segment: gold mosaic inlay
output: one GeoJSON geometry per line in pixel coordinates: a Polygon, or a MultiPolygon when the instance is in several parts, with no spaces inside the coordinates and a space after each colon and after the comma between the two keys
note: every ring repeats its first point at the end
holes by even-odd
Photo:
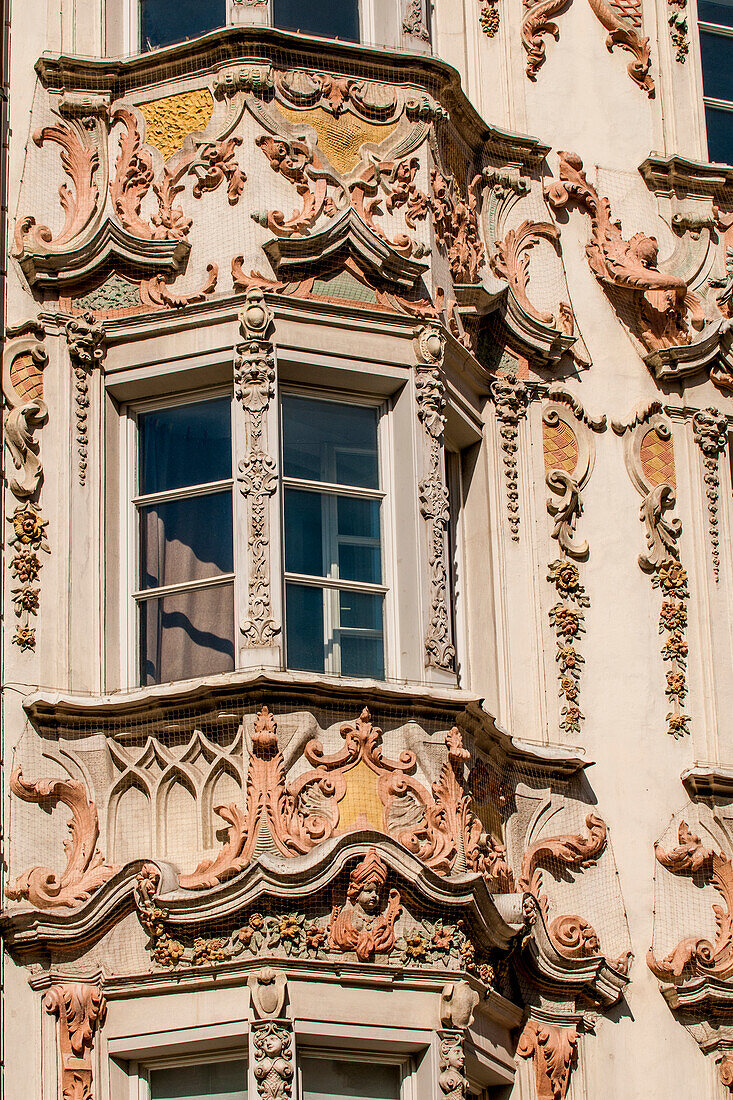
{"type": "Polygon", "coordinates": [[[208,126],[213,110],[213,101],[208,89],[199,89],[166,97],[138,105],[146,124],[145,142],[159,149],[166,161],[180,149],[186,136],[194,131],[203,131],[208,126]]]}
{"type": "Polygon", "coordinates": [[[278,102],[278,108],[283,116],[294,126],[309,125],[316,131],[318,145],[334,168],[341,174],[346,174],[356,168],[361,160],[360,150],[365,142],[381,143],[393,133],[397,126],[397,122],[378,124],[360,119],[347,111],[337,118],[320,107],[305,111],[292,110],[278,102]]]}
{"type": "Polygon", "coordinates": [[[384,831],[383,819],[384,809],[377,790],[377,775],[361,760],[357,765],[346,773],[345,778],[347,786],[345,795],[339,804],[339,819],[338,832],[342,833],[356,829],[370,828],[379,831],[384,831]]]}
{"type": "Polygon", "coordinates": [[[576,467],[578,459],[578,444],[574,433],[570,427],[561,420],[556,424],[543,424],[543,443],[545,470],[560,469],[569,474],[573,473],[576,467]]]}
{"type": "Polygon", "coordinates": [[[676,488],[675,470],[673,444],[671,437],[667,439],[660,437],[656,430],[652,429],[645,436],[640,447],[640,459],[643,472],[647,480],[652,487],[667,483],[676,488]]]}

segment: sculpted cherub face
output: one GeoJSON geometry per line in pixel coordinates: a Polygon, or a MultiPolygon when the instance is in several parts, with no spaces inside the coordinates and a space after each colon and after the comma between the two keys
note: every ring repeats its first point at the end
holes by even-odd
{"type": "Polygon", "coordinates": [[[357,904],[368,914],[373,914],[378,911],[380,903],[380,892],[378,883],[374,881],[364,883],[356,900],[357,904]]]}
{"type": "Polygon", "coordinates": [[[273,1031],[264,1038],[262,1045],[264,1053],[268,1056],[272,1058],[280,1055],[283,1047],[283,1042],[273,1031]]]}

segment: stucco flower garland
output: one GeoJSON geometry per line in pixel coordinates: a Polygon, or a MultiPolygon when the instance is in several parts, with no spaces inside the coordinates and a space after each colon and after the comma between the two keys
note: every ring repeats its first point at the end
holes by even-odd
{"type": "Polygon", "coordinates": [[[39,505],[29,501],[24,505],[17,507],[9,518],[12,526],[12,533],[9,541],[14,553],[10,561],[13,577],[19,581],[19,586],[12,589],[12,598],[16,615],[19,620],[12,641],[23,650],[35,648],[36,640],[35,628],[30,625],[30,616],[37,614],[40,601],[40,590],[36,585],[43,562],[38,552],[51,553],[45,531],[48,521],[43,516],[39,505]]]}
{"type": "Polygon", "coordinates": [[[549,611],[550,624],[555,628],[557,643],[556,660],[558,665],[559,683],[559,693],[564,702],[561,711],[560,728],[569,733],[580,732],[580,722],[584,718],[579,705],[581,667],[585,660],[577,649],[577,643],[581,634],[585,632],[583,609],[591,603],[581,582],[578,566],[560,558],[549,564],[547,579],[553,584],[560,599],[549,611]]]}
{"type": "Polygon", "coordinates": [[[666,718],[668,726],[666,731],[676,738],[689,732],[690,717],[682,712],[687,691],[686,676],[686,661],[688,649],[685,633],[687,624],[687,601],[689,597],[686,571],[679,561],[669,558],[662,562],[652,577],[652,586],[661,590],[664,597],[660,613],[659,633],[664,635],[664,643],[661,651],[663,659],[669,666],[666,676],[666,694],[672,707],[666,718]]]}

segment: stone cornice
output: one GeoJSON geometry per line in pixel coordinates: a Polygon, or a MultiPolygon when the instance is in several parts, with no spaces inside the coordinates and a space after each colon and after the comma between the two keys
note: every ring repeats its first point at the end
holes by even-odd
{"type": "Polygon", "coordinates": [[[640,173],[651,190],[667,192],[679,188],[686,191],[694,191],[709,195],[733,183],[733,167],[728,165],[694,161],[676,154],[665,156],[652,151],[639,167],[640,173]]]}
{"type": "Polygon", "coordinates": [[[191,41],[122,59],[95,59],[45,53],[36,63],[36,70],[43,84],[51,90],[60,92],[65,88],[111,95],[112,99],[171,79],[198,75],[211,70],[245,61],[268,61],[284,69],[292,68],[335,69],[368,79],[412,85],[428,92],[445,107],[470,144],[501,145],[505,157],[511,153],[524,163],[539,163],[551,148],[538,139],[487,125],[466,97],[457,70],[437,58],[385,50],[332,40],[314,39],[265,27],[240,26],[220,29],[191,41]]]}
{"type": "Polygon", "coordinates": [[[704,798],[729,798],[733,796],[733,769],[713,764],[695,764],[694,766],[683,771],[681,775],[681,780],[690,797],[695,799],[704,798]]]}
{"type": "Polygon", "coordinates": [[[190,708],[193,716],[197,709],[225,708],[230,701],[252,692],[253,700],[262,700],[264,692],[274,708],[285,698],[305,705],[343,702],[353,707],[355,698],[378,714],[380,708],[404,706],[406,717],[423,717],[451,724],[459,724],[474,735],[482,748],[496,748],[505,759],[524,763],[558,776],[572,776],[592,764],[581,748],[535,743],[515,738],[502,728],[482,705],[481,696],[468,691],[424,685],[399,684],[370,680],[348,681],[291,672],[251,669],[205,678],[101,695],[40,691],[26,698],[23,707],[36,728],[45,736],[53,737],[65,726],[93,721],[115,727],[115,736],[124,741],[125,734],[116,727],[143,717],[148,721],[165,720],[169,711],[190,708]]]}

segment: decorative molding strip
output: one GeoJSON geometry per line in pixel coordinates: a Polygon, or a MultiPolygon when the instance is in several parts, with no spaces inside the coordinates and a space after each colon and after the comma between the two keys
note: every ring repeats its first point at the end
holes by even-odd
{"type": "Polygon", "coordinates": [[[508,521],[512,540],[518,543],[520,519],[518,483],[518,467],[516,455],[518,447],[518,429],[519,421],[526,416],[530,395],[528,387],[512,372],[495,376],[490,385],[490,394],[494,403],[502,444],[504,472],[506,484],[508,521]]]}
{"type": "Polygon", "coordinates": [[[530,1018],[527,1022],[518,1042],[517,1053],[520,1057],[533,1059],[535,1071],[536,1090],[537,1100],[564,1100],[567,1093],[571,1071],[577,1060],[577,1030],[575,1026],[561,1026],[530,1018]]]}
{"type": "Polygon", "coordinates": [[[59,1100],[93,1100],[93,1072],[91,1055],[97,1030],[104,1024],[107,1008],[104,994],[100,986],[81,982],[64,982],[50,986],[42,1001],[46,1012],[58,1018],[57,1035],[60,1069],[59,1100]]]}
{"type": "Polygon", "coordinates": [[[238,465],[240,489],[248,504],[249,525],[248,546],[248,593],[247,618],[240,624],[246,647],[271,646],[281,628],[272,615],[271,588],[269,501],[277,487],[277,464],[267,450],[267,412],[275,391],[275,374],[273,346],[268,338],[273,324],[273,315],[260,288],[247,290],[245,307],[239,312],[240,330],[245,342],[237,346],[234,369],[235,394],[245,410],[247,425],[247,453],[238,465]]]}
{"type": "Polygon", "coordinates": [[[701,452],[706,490],[709,532],[713,570],[716,584],[719,580],[719,531],[718,504],[720,483],[719,466],[719,456],[725,453],[728,441],[728,425],[726,417],[713,407],[694,413],[693,420],[693,437],[701,452]]]}
{"type": "Polygon", "coordinates": [[[8,330],[8,338],[3,352],[2,393],[6,410],[4,420],[4,441],[16,474],[8,476],[8,489],[20,503],[7,518],[13,527],[9,542],[15,551],[9,561],[13,579],[20,583],[10,591],[15,613],[18,620],[12,642],[24,650],[34,650],[36,639],[35,628],[30,625],[31,617],[37,614],[40,601],[40,589],[37,584],[42,563],[38,550],[50,553],[45,531],[48,521],[44,519],[38,502],[43,479],[43,466],[40,459],[40,445],[34,434],[47,420],[48,410],[43,398],[43,374],[48,358],[44,343],[44,327],[34,320],[8,330]]]}
{"type": "Polygon", "coordinates": [[[446,337],[437,328],[427,327],[420,330],[415,341],[418,360],[415,369],[415,382],[417,414],[425,433],[427,474],[419,484],[420,511],[426,522],[430,579],[430,614],[425,640],[426,665],[447,671],[453,671],[455,663],[455,648],[451,640],[448,600],[448,583],[446,537],[450,517],[448,491],[445,483],[443,441],[445,399],[445,386],[442,368],[446,337]]]}
{"type": "Polygon", "coordinates": [[[5,895],[12,900],[26,899],[36,909],[72,908],[84,901],[118,870],[104,862],[104,857],[97,847],[99,832],[98,816],[95,804],[89,801],[84,784],[80,780],[46,778],[30,781],[24,779],[19,765],[10,775],[10,791],[25,802],[37,803],[50,812],[60,801],[72,810],[68,826],[71,839],[65,846],[67,861],[65,869],[60,875],[48,868],[37,866],[22,874],[13,885],[5,887],[5,895]]]}
{"type": "Polygon", "coordinates": [[[666,635],[661,652],[663,659],[670,667],[666,675],[666,694],[672,709],[667,715],[667,732],[677,738],[689,732],[690,716],[683,713],[684,701],[687,695],[686,666],[688,647],[686,639],[688,587],[687,574],[679,559],[678,541],[682,532],[681,521],[676,516],[666,517],[675,505],[675,471],[673,441],[669,423],[662,414],[660,401],[654,401],[647,406],[638,408],[628,423],[613,421],[612,426],[615,433],[624,437],[626,466],[633,484],[643,498],[639,516],[645,529],[647,552],[638,557],[639,568],[651,575],[651,584],[663,594],[658,633],[666,635]]]}
{"type": "Polygon", "coordinates": [[[66,334],[68,350],[75,378],[75,408],[77,449],[79,458],[78,465],[78,478],[81,485],[86,483],[89,438],[88,433],[89,388],[88,379],[94,368],[100,365],[104,358],[106,350],[106,340],[104,326],[96,321],[93,313],[88,312],[67,321],[66,334]]]}

